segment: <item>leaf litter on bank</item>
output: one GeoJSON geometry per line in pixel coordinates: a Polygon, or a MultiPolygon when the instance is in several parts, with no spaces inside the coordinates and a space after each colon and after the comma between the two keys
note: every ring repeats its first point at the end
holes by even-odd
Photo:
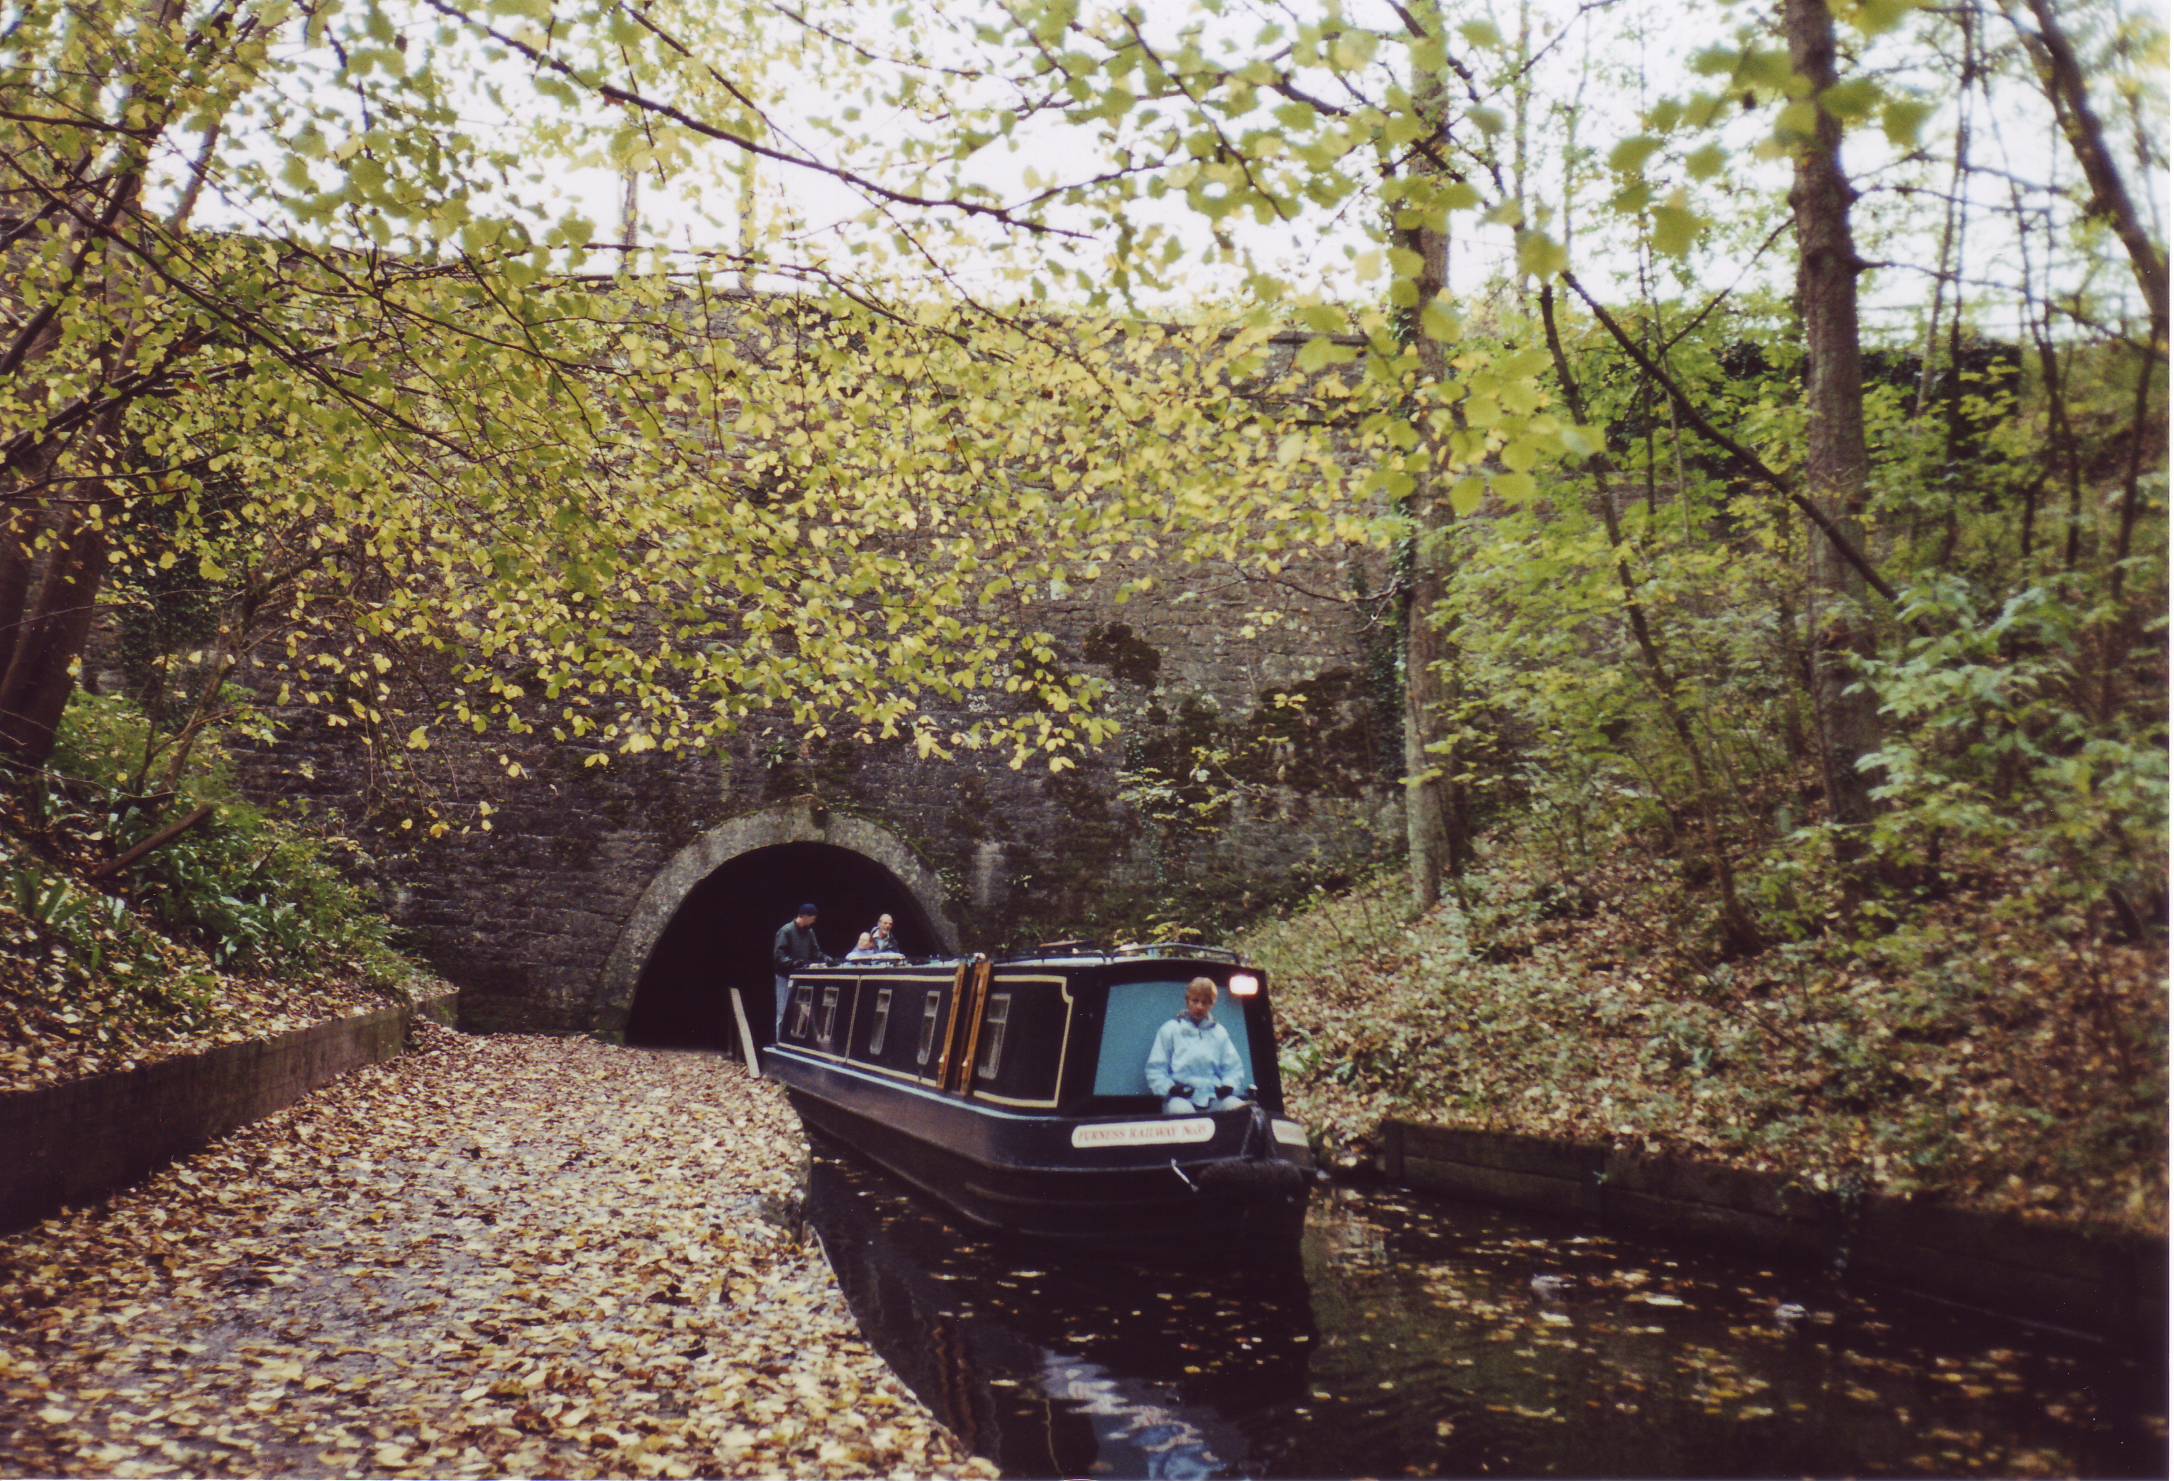
{"type": "Polygon", "coordinates": [[[1469,916],[1448,902],[1414,922],[1402,910],[1401,881],[1387,876],[1255,930],[1241,942],[1276,974],[1286,1096],[1337,1163],[1363,1162],[1385,1118],[1599,1143],[1794,1175],[1810,1188],[1880,1192],[2117,1231],[2163,1235],[2167,1226],[2167,962],[2164,941],[2098,949],[2084,972],[2048,923],[2012,916],[2022,883],[1956,893],[1889,931],[1836,930],[1828,939],[1731,963],[1726,982],[1665,926],[1681,911],[1683,884],[1671,862],[1630,849],[1587,872],[1592,909],[1555,915],[1537,905],[1555,882],[1527,842],[1495,846],[1474,886],[1491,901],[1469,916]]]}
{"type": "Polygon", "coordinates": [[[47,1475],[993,1475],[941,1429],[863,1342],[822,1255],[767,1215],[796,1201],[804,1141],[780,1094],[716,1057],[622,1049],[582,1039],[468,1038],[423,1023],[421,1052],[356,1074],[96,1208],[67,1214],[0,1242],[0,1472],[47,1475]]]}

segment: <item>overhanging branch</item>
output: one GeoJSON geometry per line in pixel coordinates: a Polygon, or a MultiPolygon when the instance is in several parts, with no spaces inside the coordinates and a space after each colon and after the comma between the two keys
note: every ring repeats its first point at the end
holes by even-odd
{"type": "Polygon", "coordinates": [[[1807,496],[1747,448],[1719,429],[1702,413],[1679,383],[1641,348],[1614,317],[1583,286],[1571,272],[1564,271],[1560,276],[1632,360],[1659,385],[1694,431],[1722,452],[1738,473],[1777,492],[1805,514],[1812,524],[1829,540],[1844,560],[1890,605],[1901,606],[1900,595],[1841,528],[1807,496]]]}

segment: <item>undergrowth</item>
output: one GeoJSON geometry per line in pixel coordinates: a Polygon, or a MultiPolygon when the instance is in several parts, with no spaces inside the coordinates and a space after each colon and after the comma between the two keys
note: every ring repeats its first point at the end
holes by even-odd
{"type": "Polygon", "coordinates": [[[2165,936],[2078,949],[2061,917],[2033,909],[2036,864],[2017,853],[1999,874],[1912,909],[1864,906],[1823,933],[1724,962],[1699,949],[1680,868],[1667,858],[1626,848],[1568,887],[1514,842],[1497,844],[1468,882],[1468,910],[1451,903],[1410,921],[1401,875],[1387,876],[1258,928],[1242,943],[1274,974],[1287,1095],[1347,1163],[1364,1156],[1384,1117],[1664,1149],[1797,1176],[1810,1186],[1873,1189],[2164,1232],[2167,1206],[2167,960],[2165,936]]]}
{"type": "Polygon", "coordinates": [[[0,1082],[15,1088],[115,1068],[205,1044],[238,1041],[401,998],[422,981],[418,969],[395,947],[391,925],[339,865],[345,843],[241,798],[217,744],[199,746],[195,763],[174,793],[140,796],[126,790],[145,739],[142,713],[124,698],[78,694],[67,711],[53,760],[38,773],[12,778],[0,792],[0,1082]],[[94,871],[205,803],[213,809],[206,820],[106,879],[94,871]]]}

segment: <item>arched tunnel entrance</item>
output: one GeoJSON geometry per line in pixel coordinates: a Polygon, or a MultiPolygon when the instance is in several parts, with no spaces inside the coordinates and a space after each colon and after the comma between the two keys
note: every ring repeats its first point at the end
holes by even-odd
{"type": "Polygon", "coordinates": [[[927,955],[943,949],[929,919],[906,885],[880,863],[846,847],[818,842],[794,842],[758,848],[729,860],[690,891],[652,949],[637,978],[625,1034],[631,1044],[728,1048],[735,1043],[727,987],[740,986],[757,1042],[767,1042],[772,986],[770,947],[775,933],[804,901],[818,904],[817,934],[826,952],[841,957],[884,912],[893,915],[902,950],[927,955]]]}
{"type": "Polygon", "coordinates": [[[652,878],[627,918],[600,976],[593,1022],[599,1032],[646,1044],[720,1048],[735,1044],[728,987],[741,987],[753,1038],[765,1044],[772,1033],[770,941],[803,900],[819,905],[818,936],[827,953],[841,957],[883,912],[893,914],[902,947],[912,955],[954,953],[958,940],[944,884],[903,839],[870,818],[832,810],[815,798],[801,798],[731,818],[685,846],[652,878]]]}

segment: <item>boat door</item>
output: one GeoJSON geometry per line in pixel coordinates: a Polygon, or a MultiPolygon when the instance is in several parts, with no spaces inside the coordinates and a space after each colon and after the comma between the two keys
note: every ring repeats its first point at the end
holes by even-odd
{"type": "Polygon", "coordinates": [[[994,963],[986,955],[979,953],[961,964],[953,997],[953,1010],[945,1035],[944,1048],[936,1083],[950,1093],[964,1095],[969,1087],[994,963]]]}

